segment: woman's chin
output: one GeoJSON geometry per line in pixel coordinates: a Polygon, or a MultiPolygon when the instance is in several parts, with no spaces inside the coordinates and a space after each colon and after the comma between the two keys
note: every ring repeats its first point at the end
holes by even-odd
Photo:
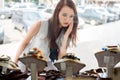
{"type": "Polygon", "coordinates": [[[68,25],[63,25],[63,27],[68,27],[68,25]]]}

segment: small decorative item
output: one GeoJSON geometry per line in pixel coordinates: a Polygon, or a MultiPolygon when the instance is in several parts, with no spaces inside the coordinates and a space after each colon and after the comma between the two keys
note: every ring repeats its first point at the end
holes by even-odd
{"type": "Polygon", "coordinates": [[[76,57],[73,53],[67,53],[66,55],[61,58],[64,59],[69,59],[76,60],[80,61],[80,58],[76,57]]]}
{"type": "Polygon", "coordinates": [[[41,59],[46,61],[46,58],[42,56],[42,51],[37,48],[33,48],[33,49],[29,51],[28,56],[32,56],[38,59],[41,59]]]}
{"type": "Polygon", "coordinates": [[[37,48],[33,48],[33,49],[28,52],[30,53],[27,53],[28,55],[23,54],[26,56],[19,58],[19,59],[22,63],[26,65],[27,69],[29,69],[27,68],[31,69],[31,80],[38,80],[38,72],[42,72],[47,65],[46,57],[45,59],[42,55],[42,51],[37,48]]]}
{"type": "Polygon", "coordinates": [[[28,76],[26,72],[21,72],[21,70],[20,70],[18,65],[12,61],[11,62],[11,58],[10,57],[6,55],[2,55],[1,57],[0,55],[0,80],[26,80],[27,79],[29,75],[28,76]]]}

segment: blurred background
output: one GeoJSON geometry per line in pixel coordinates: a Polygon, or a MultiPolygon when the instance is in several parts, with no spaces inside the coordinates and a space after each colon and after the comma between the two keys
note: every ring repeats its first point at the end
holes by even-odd
{"type": "MultiPolygon", "coordinates": [[[[120,30],[120,0],[73,0],[75,3],[77,8],[79,20],[78,31],[77,36],[78,34],[78,38],[76,47],[70,48],[69,47],[68,52],[70,52],[74,53],[80,58],[81,62],[86,64],[86,67],[82,70],[87,70],[92,68],[96,68],[99,67],[96,59],[94,55],[96,52],[101,51],[102,48],[107,46],[110,45],[116,45],[120,44],[120,36],[119,38],[120,30]]],[[[15,56],[15,54],[20,43],[33,23],[38,20],[45,20],[51,17],[54,11],[54,9],[56,5],[59,0],[0,0],[0,55],[9,55],[12,59],[13,60],[15,56]]]]}

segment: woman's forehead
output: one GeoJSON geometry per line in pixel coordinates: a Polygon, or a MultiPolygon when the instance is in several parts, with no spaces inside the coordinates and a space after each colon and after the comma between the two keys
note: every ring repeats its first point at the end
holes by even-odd
{"type": "Polygon", "coordinates": [[[67,6],[63,6],[60,11],[60,12],[69,13],[74,15],[74,10],[71,8],[67,6]]]}

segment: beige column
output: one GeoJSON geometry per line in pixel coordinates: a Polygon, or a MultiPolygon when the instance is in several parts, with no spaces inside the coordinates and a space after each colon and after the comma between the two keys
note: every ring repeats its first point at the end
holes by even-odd
{"type": "Polygon", "coordinates": [[[44,0],[39,0],[39,3],[44,3],[44,0]]]}
{"type": "Polygon", "coordinates": [[[4,0],[0,0],[0,8],[4,8],[4,0]]]}

